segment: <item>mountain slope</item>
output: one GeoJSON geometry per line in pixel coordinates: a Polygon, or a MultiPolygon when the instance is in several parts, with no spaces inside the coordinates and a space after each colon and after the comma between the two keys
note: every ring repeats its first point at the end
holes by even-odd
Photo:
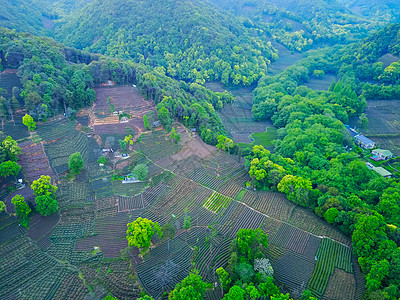
{"type": "Polygon", "coordinates": [[[180,0],[132,1],[96,0],[88,4],[85,8],[59,23],[56,33],[56,37],[68,45],[121,58],[132,59],[153,66],[164,66],[167,75],[177,78],[202,83],[207,80],[216,80],[226,83],[250,85],[267,71],[267,66],[271,60],[277,58],[273,48],[264,37],[259,37],[256,32],[247,28],[233,16],[227,13],[218,11],[213,5],[206,1],[180,0]]]}

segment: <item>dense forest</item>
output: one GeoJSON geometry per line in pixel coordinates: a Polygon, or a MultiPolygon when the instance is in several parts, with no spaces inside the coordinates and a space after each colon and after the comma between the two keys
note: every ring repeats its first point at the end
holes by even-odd
{"type": "MultiPolygon", "coordinates": [[[[14,87],[11,93],[0,88],[0,110],[1,126],[27,114],[31,118],[23,121],[30,131],[59,115],[74,119],[79,111],[92,106],[96,99],[95,88],[110,81],[116,85],[135,86],[144,99],[153,101],[158,119],[174,144],[179,144],[174,126],[181,124],[193,132],[197,132],[203,141],[238,157],[251,178],[245,185],[249,190],[270,191],[284,193],[290,201],[309,210],[351,238],[353,251],[365,277],[365,299],[400,299],[400,184],[397,174],[385,179],[366,165],[364,151],[356,145],[347,128],[353,121],[365,132],[368,128],[368,119],[364,112],[370,99],[382,101],[400,99],[400,23],[400,5],[397,1],[329,0],[273,0],[149,1],[31,0],[6,1],[0,16],[0,70],[16,70],[21,87],[14,87]],[[252,117],[254,121],[271,122],[277,134],[272,147],[235,142],[225,129],[220,112],[227,106],[235,105],[234,96],[229,91],[215,92],[204,87],[209,82],[217,82],[228,88],[252,88],[252,117]],[[269,72],[271,64],[283,58],[275,45],[303,54],[297,62],[274,75],[269,72]],[[334,78],[326,90],[318,90],[305,86],[312,80],[322,79],[328,76],[334,78]]],[[[290,295],[281,293],[273,278],[270,264],[266,260],[267,234],[261,229],[239,229],[230,244],[227,267],[215,270],[224,299],[289,299],[290,295]]],[[[157,234],[160,241],[170,228],[138,219],[127,232],[129,245],[148,250],[152,236],[157,234]],[[144,247],[134,239],[129,239],[141,225],[151,232],[144,247]]],[[[1,133],[0,156],[0,176],[4,178],[16,177],[22,169],[17,160],[21,150],[15,140],[1,133]]],[[[193,269],[190,274],[170,292],[169,299],[201,298],[212,287],[193,269]]],[[[31,210],[23,200],[15,198],[16,214],[28,228],[31,210]]],[[[299,299],[306,300],[321,296],[314,291],[305,290],[299,299]]],[[[191,226],[185,210],[184,225],[186,233],[191,226]]],[[[131,135],[122,145],[133,142],[131,135]]],[[[209,224],[210,233],[216,230],[209,224]]],[[[151,299],[144,295],[141,299],[151,299]]]]}

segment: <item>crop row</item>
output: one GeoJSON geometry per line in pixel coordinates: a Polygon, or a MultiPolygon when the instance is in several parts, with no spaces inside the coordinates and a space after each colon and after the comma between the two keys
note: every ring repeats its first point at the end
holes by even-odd
{"type": "Polygon", "coordinates": [[[229,235],[232,237],[235,237],[237,232],[242,228],[251,229],[255,229],[260,227],[265,217],[265,216],[256,211],[253,210],[248,207],[245,207],[237,219],[229,235]]]}
{"type": "Polygon", "coordinates": [[[350,248],[344,246],[330,239],[324,238],[321,243],[316,255],[317,260],[315,269],[309,282],[308,287],[316,296],[321,297],[324,293],[329,281],[330,276],[333,275],[335,268],[339,268],[351,274],[353,271],[351,259],[351,252],[350,248]]]}
{"type": "Polygon", "coordinates": [[[232,198],[230,198],[216,192],[215,192],[204,202],[203,207],[204,207],[210,210],[215,213],[217,213],[223,208],[227,209],[226,208],[228,207],[232,200],[232,198]]]}

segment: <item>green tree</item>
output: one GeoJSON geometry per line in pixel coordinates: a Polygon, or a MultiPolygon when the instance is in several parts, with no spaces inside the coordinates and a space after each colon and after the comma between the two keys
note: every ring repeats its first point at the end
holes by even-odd
{"type": "Polygon", "coordinates": [[[338,209],[334,207],[333,207],[331,208],[330,208],[325,212],[324,217],[329,223],[333,224],[335,221],[335,219],[339,213],[338,209]]]}
{"type": "Polygon", "coordinates": [[[262,296],[269,297],[279,294],[279,289],[274,283],[274,279],[271,277],[267,277],[265,282],[259,284],[259,290],[262,296]]]}
{"type": "Polygon", "coordinates": [[[184,217],[184,222],[183,227],[185,230],[189,230],[191,227],[191,217],[187,215],[187,216],[184,217]]]}
{"type": "Polygon", "coordinates": [[[135,176],[138,180],[142,181],[146,179],[147,179],[148,175],[148,168],[146,164],[139,164],[134,167],[132,172],[133,176],[135,176]]]}
{"type": "Polygon", "coordinates": [[[203,300],[205,292],[209,285],[203,281],[201,276],[196,272],[192,272],[179,283],[175,287],[170,293],[168,299],[171,300],[185,300],[189,299],[194,300],[203,300]]]}
{"type": "Polygon", "coordinates": [[[74,174],[80,174],[80,172],[83,168],[83,163],[84,165],[83,159],[80,152],[75,152],[77,153],[74,153],[69,156],[69,170],[74,174]]]}
{"type": "Polygon", "coordinates": [[[3,177],[7,177],[12,175],[15,176],[20,172],[21,168],[16,162],[12,161],[5,161],[0,164],[0,176],[3,177]]]}
{"type": "Polygon", "coordinates": [[[365,113],[362,113],[359,117],[357,122],[360,127],[361,128],[365,130],[369,129],[368,128],[368,122],[369,124],[368,118],[365,113]]]}
{"type": "Polygon", "coordinates": [[[147,115],[143,115],[144,129],[147,130],[148,130],[150,126],[149,125],[149,120],[147,115]]]}
{"type": "Polygon", "coordinates": [[[127,224],[128,229],[127,230],[127,235],[126,237],[130,246],[136,247],[140,249],[142,255],[145,254],[151,245],[151,239],[156,232],[161,238],[162,234],[159,225],[159,224],[148,219],[139,217],[133,222],[127,224]]]}
{"type": "Polygon", "coordinates": [[[139,298],[137,299],[140,300],[154,300],[154,298],[148,295],[145,295],[139,298]]]}
{"type": "Polygon", "coordinates": [[[221,267],[216,270],[216,273],[218,277],[221,288],[221,291],[223,297],[224,291],[227,291],[231,283],[231,280],[228,273],[224,268],[221,267]]]}
{"type": "Polygon", "coordinates": [[[51,177],[49,176],[41,175],[39,179],[33,181],[31,185],[31,188],[36,196],[40,196],[47,195],[51,196],[55,199],[55,192],[57,191],[57,187],[51,184],[51,177]]]}
{"type": "Polygon", "coordinates": [[[288,199],[298,204],[303,206],[307,206],[309,198],[308,197],[309,193],[312,189],[312,184],[310,179],[306,179],[298,176],[286,175],[282,179],[278,186],[278,190],[281,192],[286,193],[288,199]]]}
{"type": "Polygon", "coordinates": [[[236,285],[235,285],[231,287],[228,293],[224,296],[223,300],[244,300],[246,295],[246,291],[240,287],[236,285]]]}
{"type": "Polygon", "coordinates": [[[28,227],[29,221],[29,214],[31,213],[31,209],[25,201],[24,197],[20,195],[16,195],[11,199],[11,203],[14,205],[16,214],[21,223],[24,227],[28,227]]]}
{"type": "Polygon", "coordinates": [[[23,124],[28,127],[29,130],[31,131],[35,130],[36,126],[36,122],[34,120],[30,115],[26,114],[25,115],[22,119],[23,120],[23,124]]]}
{"type": "Polygon", "coordinates": [[[293,300],[292,297],[291,299],[289,293],[285,294],[282,294],[282,293],[278,295],[271,296],[271,300],[293,300]]]}
{"type": "Polygon", "coordinates": [[[58,203],[54,196],[48,195],[40,195],[42,196],[37,196],[35,199],[36,205],[37,203],[36,209],[40,214],[44,216],[48,216],[54,212],[58,211],[58,203]]]}
{"type": "Polygon", "coordinates": [[[4,202],[2,201],[0,201],[0,214],[1,212],[6,210],[6,206],[4,202]]]}
{"type": "Polygon", "coordinates": [[[21,152],[21,148],[20,148],[15,140],[13,140],[11,136],[7,136],[2,142],[1,146],[0,147],[0,162],[3,162],[8,160],[13,161],[17,161],[18,156],[21,152]]]}
{"type": "Polygon", "coordinates": [[[127,148],[127,142],[124,140],[119,140],[121,150],[124,152],[127,148]]]}
{"type": "Polygon", "coordinates": [[[173,121],[170,117],[170,115],[168,109],[164,107],[160,107],[160,108],[158,111],[158,119],[163,126],[164,126],[167,131],[169,131],[172,123],[173,121]]]}

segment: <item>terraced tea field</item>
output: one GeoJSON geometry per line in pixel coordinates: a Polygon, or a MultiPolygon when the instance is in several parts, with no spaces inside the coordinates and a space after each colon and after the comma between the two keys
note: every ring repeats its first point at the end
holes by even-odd
{"type": "MultiPolygon", "coordinates": [[[[148,131],[129,151],[129,159],[109,157],[112,163],[103,168],[96,162],[100,155],[101,136],[89,137],[76,129],[77,122],[61,119],[39,126],[33,140],[24,143],[27,154],[36,154],[48,161],[58,185],[59,212],[48,217],[33,216],[28,230],[22,229],[15,218],[5,213],[0,213],[0,260],[2,267],[0,274],[0,299],[64,299],[71,296],[79,300],[90,296],[91,291],[101,286],[120,299],[136,299],[143,290],[157,298],[189,274],[193,264],[206,281],[214,282],[216,268],[227,266],[230,243],[240,228],[262,228],[269,236],[268,256],[271,261],[280,286],[294,295],[306,287],[310,288],[316,296],[326,299],[336,299],[341,295],[335,287],[345,278],[352,283],[344,288],[351,299],[360,299],[363,293],[363,280],[349,246],[351,241],[313,213],[292,203],[282,194],[265,191],[261,192],[245,189],[245,183],[250,179],[239,158],[206,145],[198,138],[191,138],[184,127],[178,128],[183,137],[180,144],[172,143],[163,131],[148,131]],[[153,248],[142,258],[136,248],[128,247],[125,237],[127,224],[138,217],[148,218],[162,225],[169,224],[176,230],[175,236],[168,240],[153,239],[153,248]],[[113,167],[125,176],[137,162],[149,166],[149,178],[141,182],[125,184],[113,179],[113,167]],[[85,163],[85,170],[73,181],[67,180],[64,175],[69,154],[81,150],[85,163]],[[191,230],[182,229],[185,216],[191,216],[191,230]]],[[[208,292],[210,299],[221,299],[220,290],[208,292]]],[[[30,164],[23,164],[23,169],[33,173],[30,164]]],[[[92,115],[88,124],[94,124],[92,115]]]]}

